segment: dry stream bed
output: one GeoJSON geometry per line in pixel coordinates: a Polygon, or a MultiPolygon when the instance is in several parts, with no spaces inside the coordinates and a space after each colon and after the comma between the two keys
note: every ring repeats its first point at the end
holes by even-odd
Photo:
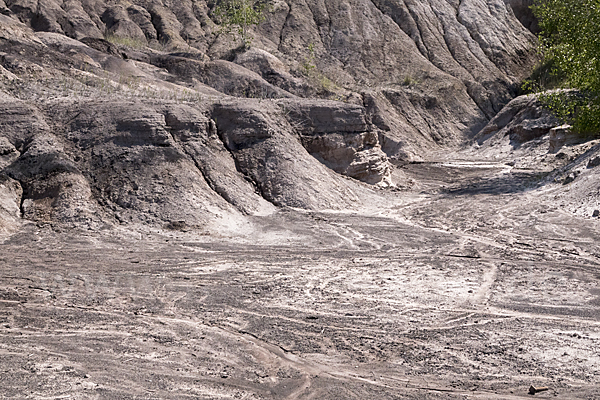
{"type": "Polygon", "coordinates": [[[527,398],[530,384],[551,388],[534,396],[541,398],[582,399],[600,398],[600,252],[598,219],[574,217],[531,187],[537,175],[495,166],[448,164],[409,165],[404,169],[419,185],[410,192],[387,193],[390,207],[362,213],[315,213],[284,210],[273,216],[257,219],[255,233],[250,237],[195,236],[193,232],[139,231],[78,232],[31,224],[4,241],[0,258],[0,398],[145,399],[508,399],[527,398]]]}

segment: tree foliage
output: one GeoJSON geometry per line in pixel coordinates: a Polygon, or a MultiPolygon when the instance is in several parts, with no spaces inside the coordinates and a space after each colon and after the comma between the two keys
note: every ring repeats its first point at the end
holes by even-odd
{"type": "Polygon", "coordinates": [[[248,30],[250,26],[257,25],[265,19],[265,11],[268,5],[266,1],[246,0],[220,0],[217,4],[213,14],[218,18],[224,32],[230,33],[233,32],[237,33],[242,39],[244,46],[249,46],[251,42],[251,37],[248,30]]]}
{"type": "Polygon", "coordinates": [[[560,79],[560,86],[578,90],[580,94],[574,96],[572,92],[564,91],[546,95],[546,100],[558,112],[559,116],[573,124],[574,129],[584,134],[600,134],[600,0],[537,0],[532,9],[539,20],[541,30],[540,43],[546,65],[551,65],[551,73],[560,79]]]}

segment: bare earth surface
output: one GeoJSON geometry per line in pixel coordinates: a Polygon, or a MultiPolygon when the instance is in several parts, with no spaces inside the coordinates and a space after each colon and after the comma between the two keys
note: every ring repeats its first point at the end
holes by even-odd
{"type": "Polygon", "coordinates": [[[251,28],[252,46],[221,30],[213,0],[0,0],[0,399],[527,399],[530,386],[547,388],[537,398],[600,399],[600,189],[600,140],[581,142],[544,109],[535,96],[517,96],[538,58],[529,0],[275,0],[260,25],[251,28]]]}
{"type": "Polygon", "coordinates": [[[410,192],[382,192],[389,206],[359,213],[315,213],[288,209],[253,221],[252,233],[238,237],[197,236],[194,232],[154,231],[61,232],[61,227],[29,224],[1,244],[0,271],[0,398],[221,399],[528,399],[529,385],[550,387],[536,398],[585,399],[600,398],[600,255],[598,218],[576,217],[551,200],[559,185],[536,187],[540,171],[518,170],[504,164],[452,162],[405,165],[403,172],[417,183],[410,192]]]}

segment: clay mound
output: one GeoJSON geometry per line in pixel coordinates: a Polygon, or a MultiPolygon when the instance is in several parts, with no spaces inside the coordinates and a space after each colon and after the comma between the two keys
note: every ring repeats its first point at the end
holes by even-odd
{"type": "MultiPolygon", "coordinates": [[[[139,100],[61,100],[44,103],[40,109],[31,108],[19,100],[4,97],[3,110],[6,116],[3,133],[5,173],[12,178],[3,184],[15,203],[20,204],[22,216],[30,220],[70,222],[95,226],[102,223],[131,223],[198,228],[248,215],[263,215],[275,211],[274,205],[312,209],[341,209],[361,204],[357,195],[366,190],[334,173],[306,151],[292,126],[283,115],[284,109],[277,103],[261,101],[239,103],[236,99],[206,107],[169,102],[160,104],[139,100]],[[15,185],[24,189],[22,199],[18,198],[15,185]]],[[[15,212],[6,205],[7,212],[15,212]]]]}
{"type": "MultiPolygon", "coordinates": [[[[187,226],[198,227],[206,225],[210,220],[235,216],[240,212],[211,190],[193,161],[182,149],[167,130],[165,115],[154,108],[140,102],[58,101],[45,104],[44,110],[28,110],[39,117],[39,127],[25,131],[17,124],[5,128],[4,133],[20,150],[20,156],[5,169],[6,173],[20,182],[23,189],[21,211],[25,218],[38,221],[57,221],[94,224],[119,221],[168,224],[174,221],[187,226]]],[[[205,118],[195,122],[208,124],[205,118]]]]}

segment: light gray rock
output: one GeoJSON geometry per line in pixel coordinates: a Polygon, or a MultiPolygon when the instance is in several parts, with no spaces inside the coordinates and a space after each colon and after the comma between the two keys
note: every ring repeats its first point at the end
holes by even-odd
{"type": "Polygon", "coordinates": [[[301,95],[307,91],[307,85],[302,80],[292,75],[288,66],[278,58],[266,51],[258,48],[252,47],[247,51],[239,53],[235,56],[234,63],[239,65],[262,76],[266,81],[289,92],[301,95]]]}
{"type": "MultiPolygon", "coordinates": [[[[405,120],[416,121],[414,129],[438,143],[456,142],[477,131],[510,100],[515,84],[526,75],[535,61],[535,37],[519,23],[503,0],[488,2],[473,0],[455,3],[438,0],[400,2],[396,0],[316,1],[295,0],[288,3],[279,1],[274,4],[264,23],[252,30],[256,46],[246,53],[231,56],[271,84],[299,96],[333,96],[354,101],[363,90],[356,87],[377,87],[388,99],[393,108],[387,117],[398,122],[386,125],[405,128],[384,130],[387,139],[383,149],[392,159],[413,150],[398,148],[411,141],[412,131],[405,120]],[[301,72],[306,64],[314,68],[308,77],[301,72]]],[[[29,21],[45,7],[48,22],[36,29],[60,32],[59,27],[69,35],[78,39],[84,36],[99,37],[100,33],[117,34],[139,42],[143,31],[145,38],[158,46],[157,40],[168,49],[191,52],[213,55],[228,57],[239,43],[227,35],[220,35],[209,15],[211,3],[182,0],[167,7],[157,2],[133,1],[127,5],[126,14],[122,4],[108,6],[103,0],[89,1],[70,0],[61,5],[68,17],[59,14],[53,0],[40,0],[39,5],[21,0],[13,0],[10,6],[21,13],[21,19],[29,21]]],[[[256,82],[244,78],[234,90],[224,84],[214,85],[235,96],[256,96],[256,82]],[[247,83],[248,91],[240,88],[247,83]]],[[[243,74],[216,64],[204,82],[234,80],[243,74]]]]}
{"type": "Polygon", "coordinates": [[[165,120],[173,136],[181,145],[186,153],[191,157],[211,188],[228,202],[245,214],[258,215],[268,214],[274,211],[274,206],[258,194],[256,186],[247,180],[244,175],[237,171],[235,160],[218,136],[216,123],[194,108],[182,105],[178,106],[171,105],[166,107],[165,120]]]}
{"type": "Polygon", "coordinates": [[[16,228],[21,224],[21,205],[22,193],[23,191],[19,182],[3,174],[0,174],[0,235],[11,233],[16,228]]]}
{"type": "Polygon", "coordinates": [[[356,152],[352,161],[343,174],[367,183],[384,187],[389,187],[393,185],[391,174],[393,168],[387,156],[379,146],[376,146],[356,152]]]}
{"type": "Polygon", "coordinates": [[[183,26],[171,9],[156,3],[152,3],[148,8],[148,12],[151,14],[152,22],[157,32],[157,40],[170,49],[186,49],[189,47],[180,34],[183,29],[183,26]]]}
{"type": "Polygon", "coordinates": [[[8,154],[12,153],[10,145],[12,146],[21,153],[25,143],[31,141],[34,136],[43,133],[47,132],[51,129],[46,122],[41,112],[36,108],[24,102],[5,93],[0,93],[0,115],[4,116],[0,120],[0,129],[1,135],[5,138],[3,141],[5,150],[8,154]]]}
{"type": "Polygon", "coordinates": [[[140,27],[148,41],[157,41],[158,35],[156,29],[152,23],[152,16],[144,7],[139,6],[133,5],[128,6],[127,10],[129,18],[140,27]]]}
{"type": "Polygon", "coordinates": [[[32,220],[45,222],[58,221],[76,222],[81,224],[85,223],[98,222],[97,215],[99,211],[92,197],[91,189],[87,181],[77,166],[68,156],[61,140],[49,132],[39,132],[33,135],[32,140],[24,144],[23,152],[19,158],[6,169],[9,175],[20,182],[23,188],[23,217],[32,220]]]}
{"type": "Polygon", "coordinates": [[[66,11],[61,7],[62,1],[49,0],[44,2],[38,2],[38,7],[31,22],[33,28],[37,31],[43,31],[61,33],[65,33],[65,28],[70,22],[66,11]]]}
{"type": "Polygon", "coordinates": [[[288,97],[294,97],[292,94],[266,81],[259,75],[234,63],[225,60],[209,61],[201,61],[178,56],[166,55],[158,55],[153,60],[154,64],[167,70],[181,81],[188,85],[192,85],[197,82],[212,87],[222,94],[250,98],[266,99],[288,97]]]}
{"type": "Polygon", "coordinates": [[[102,206],[104,213],[97,213],[109,222],[142,223],[157,225],[168,225],[171,221],[182,222],[189,227],[202,229],[217,218],[226,221],[240,217],[240,212],[211,188],[193,159],[187,153],[180,140],[191,141],[192,133],[199,137],[199,142],[206,138],[206,116],[188,121],[176,115],[185,115],[186,110],[176,113],[177,107],[166,110],[163,106],[134,101],[115,102],[101,101],[89,101],[84,107],[76,102],[51,104],[47,112],[61,120],[68,121],[67,131],[68,143],[65,153],[74,155],[72,163],[83,175],[90,188],[94,202],[102,206]]]}
{"type": "Polygon", "coordinates": [[[336,102],[318,101],[294,101],[283,100],[278,102],[282,108],[288,120],[301,135],[303,145],[307,151],[334,171],[371,184],[378,184],[384,186],[391,186],[391,165],[387,156],[381,149],[377,133],[372,125],[367,122],[367,117],[364,107],[336,102]]]}

